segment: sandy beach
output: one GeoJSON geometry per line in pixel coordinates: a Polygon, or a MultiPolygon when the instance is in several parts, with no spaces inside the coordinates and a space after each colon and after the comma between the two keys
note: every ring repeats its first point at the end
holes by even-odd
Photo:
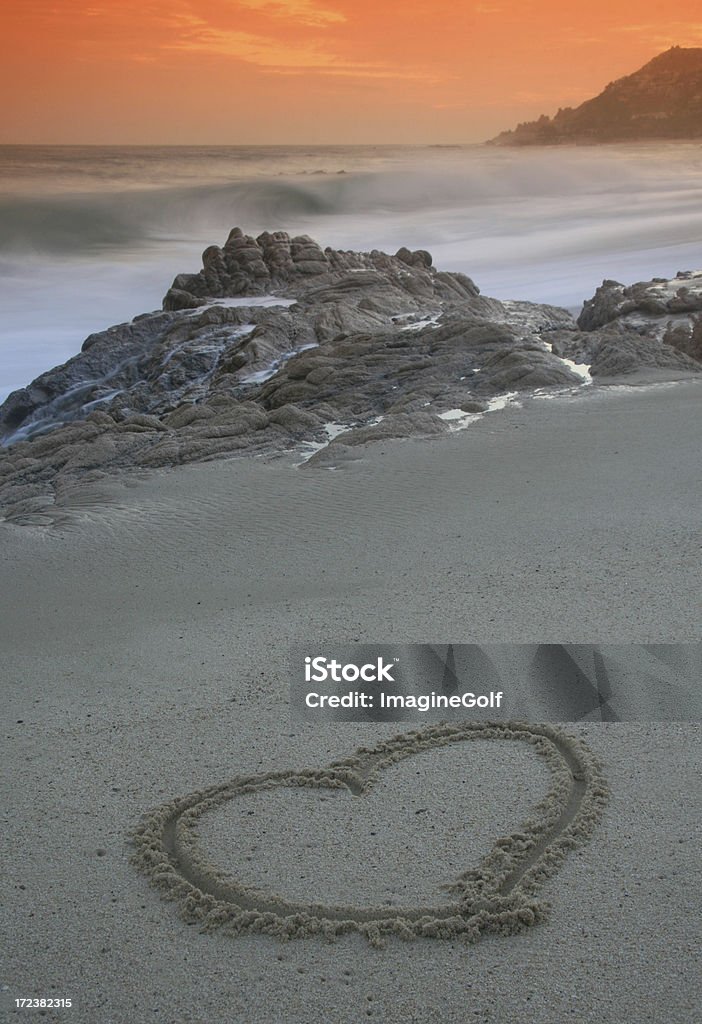
{"type": "MultiPolygon", "coordinates": [[[[65,520],[49,529],[0,524],[3,577],[1,625],[5,700],[5,865],[3,997],[13,1020],[11,999],[35,995],[73,998],[72,1010],[46,1011],[45,1019],[120,1023],[126,1020],[299,1022],[575,1020],[593,1022],[692,1021],[701,996],[695,965],[699,915],[700,730],[698,724],[579,724],[566,727],[598,756],[612,796],[589,841],[572,852],[543,887],[551,916],[522,934],[483,937],[477,942],[393,938],[376,950],[361,935],[281,941],[269,936],[205,934],[186,924],[131,865],[129,835],[143,813],[162,803],[242,774],[322,767],[397,734],[398,724],[305,724],[290,721],[286,664],[289,645],[302,639],[379,642],[682,642],[699,640],[700,385],[694,381],[648,387],[585,389],[578,398],[528,399],[441,439],[379,442],[336,471],[295,467],[292,459],[229,459],[87,485],[65,499],[65,520]]],[[[394,767],[363,812],[325,811],[308,793],[301,804],[282,790],[210,816],[200,834],[222,867],[261,887],[270,879],[290,897],[358,902],[401,899],[428,904],[502,832],[516,829],[545,786],[544,768],[526,753],[484,741],[394,767]]]]}

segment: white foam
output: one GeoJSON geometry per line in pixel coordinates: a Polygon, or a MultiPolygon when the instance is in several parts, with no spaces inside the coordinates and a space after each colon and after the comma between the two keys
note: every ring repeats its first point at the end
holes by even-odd
{"type": "Polygon", "coordinates": [[[34,421],[30,423],[18,428],[13,432],[0,440],[0,446],[5,447],[15,444],[34,436],[38,436],[64,424],[63,420],[55,419],[48,419],[38,422],[34,421]]]}
{"type": "Polygon", "coordinates": [[[506,393],[500,396],[496,396],[488,401],[488,407],[486,412],[489,412],[501,410],[505,408],[509,405],[513,405],[516,407],[521,407],[521,402],[517,401],[518,395],[518,391],[506,393]]]}
{"type": "Polygon", "coordinates": [[[316,454],[327,447],[333,439],[352,429],[352,425],[339,423],[332,421],[324,424],[323,429],[326,435],[326,440],[319,442],[309,441],[304,443],[302,450],[305,456],[298,462],[294,464],[298,467],[308,461],[316,454]]]}
{"type": "Polygon", "coordinates": [[[180,352],[191,350],[198,353],[208,353],[216,357],[235,340],[242,339],[251,333],[256,328],[255,324],[249,323],[238,327],[231,331],[217,337],[214,344],[207,344],[198,339],[187,339],[170,349],[164,357],[161,363],[161,369],[165,368],[172,359],[180,352]]]}
{"type": "Polygon", "coordinates": [[[438,314],[432,317],[429,317],[413,322],[407,324],[401,327],[401,331],[418,331],[426,327],[435,328],[439,326],[438,321],[441,314],[438,314]]]}
{"type": "MultiPolygon", "coordinates": [[[[463,418],[467,415],[463,410],[456,408],[438,414],[439,418],[448,421],[459,420],[463,418]]],[[[431,405],[428,401],[425,405],[431,405]]]]}
{"type": "Polygon", "coordinates": [[[578,364],[569,359],[558,357],[562,363],[570,369],[574,373],[582,379],[584,384],[592,384],[592,378],[590,372],[590,364],[578,364]]]}
{"type": "MultiPolygon", "coordinates": [[[[572,360],[559,356],[555,357],[569,369],[582,379],[584,384],[592,384],[592,378],[590,372],[590,364],[577,364],[572,360]]],[[[542,345],[549,353],[553,353],[553,347],[552,343],[542,339],[542,345]]]]}
{"type": "Polygon", "coordinates": [[[85,411],[93,408],[101,403],[110,401],[118,395],[123,393],[124,389],[114,389],[101,396],[81,406],[81,410],[85,411]]]}
{"type": "Polygon", "coordinates": [[[464,429],[472,423],[477,421],[488,413],[503,409],[509,405],[521,408],[521,402],[517,401],[518,392],[511,392],[491,398],[486,402],[487,406],[484,412],[468,413],[461,409],[457,408],[450,409],[438,414],[439,418],[447,422],[452,432],[464,429]]]}
{"type": "Polygon", "coordinates": [[[196,308],[193,312],[196,313],[206,308],[216,306],[220,306],[229,308],[238,307],[290,307],[299,301],[295,298],[287,298],[271,295],[260,295],[256,296],[244,296],[217,298],[211,298],[203,305],[196,308]]]}
{"type": "Polygon", "coordinates": [[[484,413],[466,413],[461,410],[449,410],[448,413],[439,414],[440,418],[446,420],[449,424],[449,429],[453,432],[464,429],[472,423],[482,419],[484,413]]]}
{"type": "Polygon", "coordinates": [[[373,426],[378,424],[383,421],[384,415],[379,415],[363,423],[343,424],[332,421],[324,424],[323,429],[326,435],[326,440],[319,442],[306,441],[302,448],[305,454],[304,458],[294,465],[299,466],[308,461],[311,457],[327,447],[335,438],[356,428],[373,426]]]}
{"type": "Polygon", "coordinates": [[[352,428],[347,424],[341,424],[334,422],[329,422],[324,425],[324,429],[328,439],[328,443],[332,441],[335,438],[349,431],[352,428]]]}
{"type": "Polygon", "coordinates": [[[259,383],[263,383],[275,375],[284,363],[295,355],[308,350],[319,347],[317,343],[311,343],[283,353],[274,360],[266,367],[247,376],[240,379],[240,383],[244,384],[259,383]]]}

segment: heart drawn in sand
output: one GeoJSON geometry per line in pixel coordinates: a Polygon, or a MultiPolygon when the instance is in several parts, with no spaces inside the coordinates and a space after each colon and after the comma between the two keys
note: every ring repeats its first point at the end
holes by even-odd
{"type": "Polygon", "coordinates": [[[177,901],[185,921],[200,924],[204,931],[221,929],[231,934],[259,932],[286,938],[322,934],[330,938],[352,930],[362,933],[377,946],[386,934],[395,933],[403,937],[463,938],[471,942],[485,932],[511,934],[542,920],[547,907],[536,898],[540,885],[557,870],[568,851],[589,836],[607,799],[607,787],[595,757],[582,742],[549,725],[469,722],[456,725],[439,725],[403,734],[324,768],[246,776],[176,799],[146,814],[134,834],[134,862],[167,897],[177,901]],[[209,861],[195,830],[201,816],[244,794],[282,788],[340,789],[361,798],[370,792],[382,770],[417,753],[475,739],[527,742],[551,770],[551,789],[518,831],[495,840],[487,856],[444,886],[451,898],[442,906],[421,907],[353,906],[287,899],[275,893],[244,885],[209,861]]]}

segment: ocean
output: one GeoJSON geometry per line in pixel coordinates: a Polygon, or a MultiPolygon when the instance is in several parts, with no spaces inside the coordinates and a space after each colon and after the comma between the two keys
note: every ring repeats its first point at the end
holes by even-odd
{"type": "Polygon", "coordinates": [[[201,252],[207,245],[223,243],[231,227],[239,225],[248,233],[279,229],[312,235],[322,246],[395,252],[402,245],[430,250],[438,267],[468,273],[485,294],[504,299],[525,299],[578,309],[605,278],[631,283],[702,267],[702,148],[697,142],[522,150],[478,146],[258,147],[0,147],[0,401],[40,373],[76,354],[88,334],[158,307],[175,274],[199,270],[201,252]]]}

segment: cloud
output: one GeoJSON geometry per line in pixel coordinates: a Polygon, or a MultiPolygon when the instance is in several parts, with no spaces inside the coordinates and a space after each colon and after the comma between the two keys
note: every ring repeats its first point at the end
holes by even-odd
{"type": "MultiPolygon", "coordinates": [[[[445,79],[433,74],[419,70],[413,70],[362,64],[346,64],[335,61],[332,66],[321,68],[308,67],[301,69],[306,72],[322,74],[329,77],[344,77],[363,78],[369,80],[391,80],[420,82],[424,85],[435,85],[443,83],[445,79]]],[[[279,75],[293,75],[301,72],[292,68],[275,67],[266,70],[279,75]]]]}
{"type": "Polygon", "coordinates": [[[274,17],[293,21],[305,25],[316,27],[322,27],[336,23],[346,23],[346,18],[341,12],[328,9],[320,5],[313,0],[236,0],[233,6],[254,10],[262,10],[274,17]]]}
{"type": "Polygon", "coordinates": [[[121,0],[120,5],[108,0],[64,0],[66,6],[62,12],[52,0],[35,0],[35,13],[48,22],[47,35],[64,28],[66,11],[72,15],[70,40],[72,60],[83,64],[126,63],[136,65],[156,65],[165,59],[191,56],[243,62],[269,75],[321,75],[337,79],[391,80],[431,84],[439,80],[435,71],[428,68],[423,60],[395,62],[383,54],[367,54],[346,39],[350,18],[333,8],[339,0],[193,0],[121,0]]]}
{"type": "Polygon", "coordinates": [[[645,37],[646,42],[665,49],[678,45],[693,46],[697,43],[702,42],[702,23],[695,23],[669,20],[663,24],[645,23],[616,27],[613,31],[633,35],[639,35],[645,37]]]}
{"type": "MultiPolygon", "coordinates": [[[[214,28],[201,19],[181,17],[179,37],[164,45],[165,49],[204,53],[234,58],[265,68],[311,69],[318,70],[338,67],[339,61],[335,54],[325,51],[313,42],[287,42],[270,37],[238,30],[214,28]]],[[[364,64],[351,65],[361,68],[364,64]]]]}
{"type": "MultiPolygon", "coordinates": [[[[429,72],[426,68],[404,64],[396,66],[383,62],[366,62],[346,59],[327,45],[325,40],[306,34],[294,40],[287,34],[280,38],[242,30],[216,27],[189,9],[182,8],[180,12],[172,14],[172,24],[177,30],[172,40],[161,44],[163,50],[208,54],[240,60],[274,74],[295,74],[314,73],[328,76],[421,81],[426,83],[438,81],[436,74],[429,72]]],[[[290,9],[312,8],[313,4],[300,0],[291,0],[290,9]]],[[[261,6],[280,6],[267,0],[244,0],[245,4],[261,6]]]]}

